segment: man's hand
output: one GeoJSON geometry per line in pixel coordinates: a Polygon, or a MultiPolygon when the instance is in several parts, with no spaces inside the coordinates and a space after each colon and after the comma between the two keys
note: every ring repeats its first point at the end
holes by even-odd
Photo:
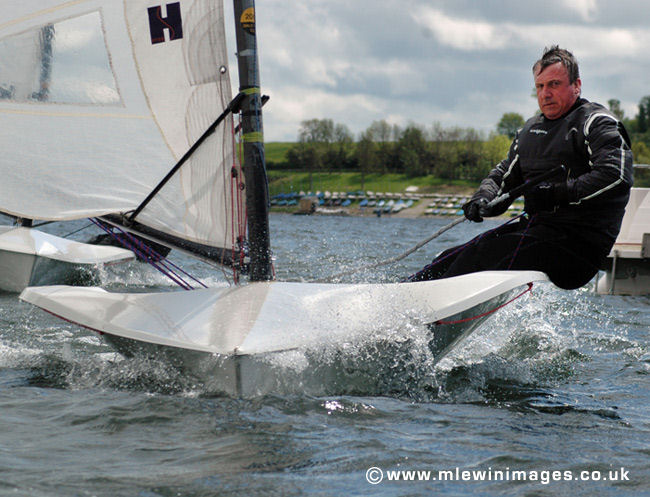
{"type": "Polygon", "coordinates": [[[566,183],[543,183],[538,185],[524,195],[525,201],[524,210],[529,214],[535,214],[541,212],[553,212],[560,206],[568,205],[568,193],[566,183]]]}
{"type": "Polygon", "coordinates": [[[475,196],[468,202],[462,206],[463,211],[466,218],[471,221],[476,222],[483,222],[483,216],[489,216],[488,202],[487,198],[480,196],[477,197],[475,196]]]}
{"type": "Polygon", "coordinates": [[[499,186],[490,178],[486,178],[481,183],[478,189],[467,203],[462,206],[463,211],[467,219],[474,222],[483,222],[483,217],[487,217],[495,215],[495,209],[488,207],[489,202],[496,198],[499,191],[499,186]]]}

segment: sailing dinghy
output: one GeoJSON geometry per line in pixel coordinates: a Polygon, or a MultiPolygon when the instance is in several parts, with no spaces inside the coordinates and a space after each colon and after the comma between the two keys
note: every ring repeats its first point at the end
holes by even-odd
{"type": "Polygon", "coordinates": [[[0,291],[9,292],[20,292],[28,286],[59,284],[83,275],[99,266],[119,263],[134,259],[134,252],[116,247],[103,247],[82,243],[51,235],[32,228],[8,226],[0,226],[0,291]]]}
{"type": "Polygon", "coordinates": [[[267,359],[286,353],[317,348],[325,343],[342,347],[351,340],[371,341],[385,329],[396,329],[406,321],[424,325],[432,354],[439,359],[501,305],[526,292],[535,281],[546,281],[544,273],[525,271],[484,272],[436,281],[387,284],[327,284],[273,281],[268,218],[269,197],[264,158],[260,88],[253,0],[234,0],[235,25],[240,92],[232,99],[226,52],[222,3],[214,0],[182,0],[159,5],[149,0],[91,0],[61,3],[53,0],[24,3],[42,10],[11,6],[12,20],[0,27],[18,32],[41,27],[55,17],[65,22],[83,17],[87,28],[94,26],[109,70],[104,79],[114,100],[97,107],[74,107],[34,116],[23,107],[15,109],[28,129],[43,120],[51,128],[65,124],[72,143],[59,144],[47,139],[36,151],[65,163],[71,172],[66,181],[77,184],[76,194],[62,202],[58,194],[62,186],[39,180],[37,186],[44,210],[56,205],[61,216],[81,213],[200,258],[232,267],[235,282],[245,272],[250,282],[229,287],[143,294],[113,293],[101,289],[58,286],[27,288],[20,297],[51,313],[97,332],[124,355],[152,354],[193,370],[212,362],[211,377],[220,390],[236,395],[255,395],[273,390],[277,383],[267,359]],[[241,153],[235,153],[233,130],[241,129],[241,153]],[[235,128],[233,114],[240,114],[241,124],[235,128]],[[166,174],[151,174],[164,168],[166,174]]]}
{"type": "Polygon", "coordinates": [[[596,286],[597,293],[602,294],[629,295],[650,295],[650,188],[632,188],[619,234],[608,258],[603,276],[598,279],[596,286]]]}

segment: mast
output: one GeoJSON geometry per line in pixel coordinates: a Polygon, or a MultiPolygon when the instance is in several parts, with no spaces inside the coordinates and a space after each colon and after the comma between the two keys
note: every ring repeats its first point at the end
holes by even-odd
{"type": "Polygon", "coordinates": [[[262,118],[262,107],[255,26],[255,9],[254,0],[234,0],[234,5],[240,90],[244,97],[241,104],[243,140],[243,167],[246,185],[246,203],[248,215],[249,250],[250,256],[250,281],[264,281],[272,279],[268,215],[270,203],[265,163],[262,118]]]}

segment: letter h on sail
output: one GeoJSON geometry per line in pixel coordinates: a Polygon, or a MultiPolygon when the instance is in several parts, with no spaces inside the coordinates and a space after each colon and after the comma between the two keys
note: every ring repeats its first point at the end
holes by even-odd
{"type": "Polygon", "coordinates": [[[167,29],[169,33],[169,41],[183,38],[181,11],[180,6],[180,2],[165,5],[166,6],[167,17],[162,17],[162,6],[150,7],[148,9],[150,31],[152,44],[162,43],[166,41],[164,32],[167,29]]]}

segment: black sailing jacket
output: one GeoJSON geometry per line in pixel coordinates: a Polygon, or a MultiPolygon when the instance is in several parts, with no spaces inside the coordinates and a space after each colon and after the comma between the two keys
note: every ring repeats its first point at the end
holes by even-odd
{"type": "Polygon", "coordinates": [[[542,212],[537,215],[536,222],[556,225],[601,246],[607,252],[618,234],[633,181],[633,159],[628,136],[622,124],[614,115],[601,105],[580,98],[564,117],[550,121],[541,114],[529,119],[517,134],[510,148],[507,158],[497,165],[482,183],[481,190],[498,194],[506,192],[541,173],[563,164],[568,172],[548,182],[566,182],[568,189],[569,205],[559,207],[553,212],[542,212]]]}

